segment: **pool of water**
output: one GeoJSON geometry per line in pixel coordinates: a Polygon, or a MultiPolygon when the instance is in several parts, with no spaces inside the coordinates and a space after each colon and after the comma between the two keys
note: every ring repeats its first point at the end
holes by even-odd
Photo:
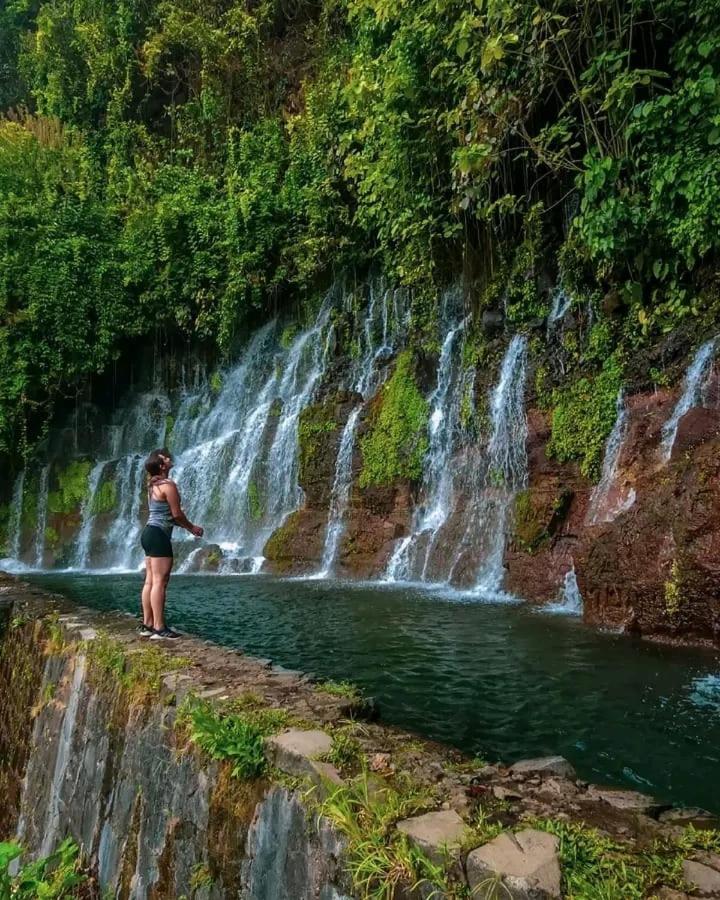
{"type": "MultiPolygon", "coordinates": [[[[174,576],[169,589],[168,619],[180,629],[324,677],[353,680],[378,701],[383,719],[489,759],[510,762],[522,757],[560,753],[573,762],[582,778],[645,790],[665,801],[698,805],[720,813],[720,662],[716,654],[639,643],[619,635],[600,633],[567,616],[548,615],[523,605],[478,602],[470,598],[409,587],[275,579],[267,576],[228,577],[174,576]]],[[[46,575],[31,580],[94,608],[136,613],[139,605],[139,575],[46,575]]]]}

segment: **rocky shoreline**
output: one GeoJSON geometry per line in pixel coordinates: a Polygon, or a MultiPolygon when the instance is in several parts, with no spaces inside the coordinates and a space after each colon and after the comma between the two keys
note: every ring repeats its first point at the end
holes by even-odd
{"type": "Polygon", "coordinates": [[[648,897],[720,896],[720,857],[715,849],[717,819],[703,810],[669,808],[638,792],[587,784],[562,757],[522,761],[509,766],[468,759],[459,752],[374,720],[373,705],[352,691],[315,684],[310,677],[186,636],[157,670],[157,688],[118,697],[116,685],[96,674],[101,661],[118,653],[117,679],[148,652],[129,618],[86,610],[11,577],[2,577],[0,589],[7,622],[0,671],[4,700],[0,702],[0,735],[26,743],[25,759],[16,745],[0,757],[15,760],[15,768],[0,763],[4,783],[25,779],[7,792],[2,818],[9,836],[15,830],[34,856],[68,833],[79,842],[100,887],[118,897],[174,897],[187,891],[192,867],[205,866],[215,886],[193,897],[235,896],[282,899],[376,896],[362,891],[356,880],[358,836],[338,814],[339,801],[362,789],[368,823],[372,807],[394,797],[396,820],[385,822],[382,841],[397,855],[398,840],[421,853],[425,874],[414,894],[401,877],[394,896],[429,896],[433,876],[440,896],[459,896],[462,885],[477,897],[492,897],[501,882],[513,898],[597,895],[569,892],[567,846],[574,832],[595,843],[605,841],[641,872],[647,853],[665,853],[672,862],[673,884],[647,883],[648,897]],[[248,699],[286,725],[264,739],[268,774],[251,782],[227,778],[227,761],[209,758],[175,726],[188,698],[196,698],[221,711],[244,709],[248,699]],[[173,795],[150,806],[137,800],[138,783],[146,793],[156,789],[141,774],[146,743],[158,742],[173,795]],[[208,844],[210,836],[228,832],[228,810],[241,808],[243,824],[232,843],[208,844]],[[42,659],[24,685],[16,674],[18,657],[42,659]],[[217,807],[218,786],[240,792],[245,801],[217,807]],[[194,837],[182,850],[193,857],[179,865],[177,840],[188,830],[194,837]],[[29,731],[12,722],[23,705],[29,731]],[[117,807],[130,782],[135,801],[126,796],[120,819],[117,807]],[[138,835],[138,846],[119,834],[123,827],[138,835]],[[294,852],[305,860],[298,870],[294,852]],[[138,856],[142,840],[150,845],[138,856]]]}

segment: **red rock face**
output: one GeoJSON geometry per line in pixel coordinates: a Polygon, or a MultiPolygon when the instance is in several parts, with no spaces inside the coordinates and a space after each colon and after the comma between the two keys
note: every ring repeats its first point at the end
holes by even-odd
{"type": "Polygon", "coordinates": [[[556,595],[570,566],[574,565],[582,596],[586,622],[602,626],[619,627],[650,636],[692,641],[715,641],[720,628],[720,410],[695,408],[681,418],[670,462],[664,465],[658,452],[662,428],[677,398],[665,392],[629,397],[627,429],[613,486],[592,525],[586,514],[593,487],[571,465],[556,465],[543,454],[550,433],[545,420],[534,410],[529,417],[530,486],[517,514],[514,529],[506,552],[507,588],[531,601],[541,602],[556,595]],[[563,491],[573,495],[562,522],[552,519],[563,491]]]}
{"type": "MultiPolygon", "coordinates": [[[[628,397],[626,430],[613,483],[591,518],[588,513],[594,485],[580,475],[575,464],[560,464],[545,453],[550,435],[549,416],[533,408],[528,414],[529,487],[517,497],[505,548],[505,588],[530,602],[541,603],[556,600],[567,572],[574,567],[584,602],[584,617],[589,624],[621,628],[654,637],[705,643],[720,638],[720,409],[694,408],[681,419],[669,463],[664,463],[659,452],[662,428],[678,398],[674,392],[662,391],[628,397]]],[[[362,489],[358,485],[361,466],[361,423],[353,461],[353,490],[335,570],[340,577],[371,578],[383,573],[397,541],[410,528],[414,498],[411,484],[362,489]]],[[[323,435],[316,462],[306,474],[306,503],[271,539],[266,550],[270,570],[285,574],[311,573],[320,569],[327,523],[329,495],[343,422],[352,406],[339,410],[337,428],[323,435]]],[[[444,529],[442,543],[454,554],[452,517],[444,529]]]]}

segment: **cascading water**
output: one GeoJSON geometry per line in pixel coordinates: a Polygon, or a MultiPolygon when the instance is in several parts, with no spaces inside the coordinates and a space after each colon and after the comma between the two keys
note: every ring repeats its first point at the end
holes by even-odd
{"type": "Polygon", "coordinates": [[[704,343],[697,351],[689,367],[684,380],[682,393],[670,417],[663,426],[659,453],[662,462],[668,462],[671,456],[680,419],[692,408],[700,404],[703,398],[703,391],[710,375],[716,347],[717,337],[704,343]]]}
{"type": "Polygon", "coordinates": [[[35,567],[41,569],[44,561],[45,541],[45,534],[47,523],[47,512],[49,477],[49,465],[45,465],[41,470],[39,480],[36,513],[37,522],[36,526],[35,545],[35,567]]]}
{"type": "Polygon", "coordinates": [[[339,448],[334,482],[322,561],[319,577],[327,577],[332,573],[345,523],[345,517],[352,485],[352,463],[357,423],[363,406],[359,405],[351,412],[343,431],[339,448]]]}
{"type": "Polygon", "coordinates": [[[458,339],[465,327],[465,320],[449,329],[444,339],[439,360],[436,386],[429,400],[430,409],[429,424],[429,448],[424,467],[422,493],[424,504],[415,514],[410,534],[399,542],[387,566],[386,577],[387,581],[425,580],[435,539],[451,512],[453,499],[453,477],[450,463],[454,445],[454,437],[459,417],[462,392],[457,389],[459,362],[456,350],[458,339]]]}
{"type": "Polygon", "coordinates": [[[527,485],[527,457],[526,450],[527,428],[524,399],[526,375],[526,338],[517,334],[511,341],[502,364],[500,377],[492,395],[490,409],[492,428],[487,454],[486,484],[480,509],[480,520],[488,536],[487,549],[476,582],[476,588],[481,594],[496,594],[500,592],[504,575],[503,562],[506,529],[512,504],[516,493],[527,485]]]}
{"type": "Polygon", "coordinates": [[[10,557],[14,560],[19,560],[20,558],[22,535],[22,514],[24,491],[25,469],[18,474],[14,485],[11,503],[11,512],[8,527],[8,549],[10,557]]]}
{"type": "Polygon", "coordinates": [[[565,316],[572,304],[572,297],[562,288],[558,287],[553,293],[551,309],[547,319],[547,332],[549,336],[558,326],[565,316]]]}
{"type": "Polygon", "coordinates": [[[365,402],[371,397],[385,379],[388,369],[383,366],[397,347],[404,328],[405,307],[404,294],[396,290],[389,290],[377,285],[371,285],[369,302],[363,325],[363,351],[356,364],[352,367],[350,382],[352,391],[362,397],[362,402],[351,413],[343,429],[339,446],[320,571],[315,577],[325,578],[332,574],[345,524],[352,486],[352,466],[358,422],[365,402]]]}
{"type": "Polygon", "coordinates": [[[563,584],[559,592],[557,600],[553,603],[541,607],[541,611],[565,615],[583,616],[583,600],[577,582],[574,566],[566,573],[563,584]]]}
{"type": "Polygon", "coordinates": [[[108,461],[100,461],[91,468],[88,478],[86,495],[81,508],[81,525],[77,538],[73,563],[73,568],[84,569],[88,567],[91,540],[95,518],[96,499],[102,476],[108,461]]]}
{"type": "Polygon", "coordinates": [[[625,491],[618,483],[619,462],[628,427],[628,415],[622,391],[617,396],[616,408],[617,412],[615,423],[606,443],[601,478],[592,493],[585,521],[588,526],[611,522],[619,515],[631,508],[635,500],[635,490],[631,487],[625,491]]]}

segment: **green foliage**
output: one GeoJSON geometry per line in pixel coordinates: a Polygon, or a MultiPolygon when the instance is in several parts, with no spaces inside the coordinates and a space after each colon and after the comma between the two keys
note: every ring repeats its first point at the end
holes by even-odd
{"type": "Polygon", "coordinates": [[[85,643],[84,647],[90,666],[91,674],[112,689],[117,689],[126,693],[133,702],[142,702],[159,694],[164,675],[187,667],[190,663],[186,658],[171,655],[159,648],[149,645],[138,650],[127,651],[123,644],[112,637],[106,632],[100,631],[94,639],[85,643]]]}
{"type": "Polygon", "coordinates": [[[249,483],[247,498],[249,514],[252,520],[257,521],[263,518],[264,512],[264,505],[260,489],[256,481],[254,480],[249,483]]]}
{"type": "Polygon", "coordinates": [[[91,511],[93,515],[103,514],[111,512],[116,506],[117,502],[117,486],[115,480],[111,480],[102,483],[95,494],[91,507],[91,511]]]}
{"type": "Polygon", "coordinates": [[[320,683],[316,686],[316,690],[330,695],[342,697],[352,702],[358,703],[364,701],[364,695],[361,689],[356,685],[348,681],[337,681],[329,680],[320,683]]]}
{"type": "Polygon", "coordinates": [[[362,747],[358,740],[347,730],[335,730],[332,736],[332,748],[327,757],[328,761],[341,771],[346,771],[352,769],[357,769],[361,764],[363,760],[363,756],[362,747]]]}
{"type": "Polygon", "coordinates": [[[427,798],[415,791],[399,793],[389,786],[380,790],[374,790],[367,772],[363,773],[347,784],[337,788],[320,804],[319,813],[330,820],[342,832],[347,842],[348,867],[354,886],[363,900],[391,900],[397,893],[399,887],[432,889],[447,886],[447,877],[442,866],[437,866],[412,845],[394,826],[397,821],[418,812],[427,802],[427,798]]]}
{"type": "Polygon", "coordinates": [[[255,708],[255,704],[240,703],[238,707],[228,706],[222,709],[209,702],[192,697],[184,704],[178,718],[178,724],[187,726],[190,740],[214,759],[227,760],[231,763],[233,777],[246,780],[259,778],[266,772],[267,764],[264,753],[264,737],[279,730],[287,724],[288,716],[284,710],[255,708]]]}
{"type": "Polygon", "coordinates": [[[83,886],[87,881],[87,877],[81,873],[79,862],[79,847],[69,838],[62,842],[56,851],[48,857],[22,865],[18,873],[12,877],[9,873],[10,863],[22,856],[22,847],[14,842],[0,843],[0,900],[70,900],[79,896],[83,886]]]}
{"type": "Polygon", "coordinates": [[[334,418],[335,404],[331,399],[324,403],[311,405],[303,409],[300,415],[298,430],[300,470],[300,483],[306,482],[311,476],[313,466],[319,462],[319,454],[324,445],[323,440],[325,436],[334,433],[339,427],[334,418]]]}
{"type": "Polygon", "coordinates": [[[405,351],[398,356],[392,378],[382,387],[378,400],[373,408],[370,431],[362,440],[363,467],[360,477],[360,486],[389,484],[398,479],[419,479],[422,473],[422,464],[428,445],[427,433],[428,415],[428,404],[417,387],[414,376],[412,351],[405,351]]]}
{"type": "MultiPolygon", "coordinates": [[[[412,335],[427,347],[438,316],[437,288],[462,267],[478,284],[481,308],[502,303],[512,325],[529,323],[546,313],[548,278],[555,278],[557,255],[563,283],[577,298],[595,303],[610,291],[620,298],[617,325],[602,338],[604,358],[654,340],[692,318],[710,326],[719,305],[714,277],[720,248],[720,25],[714,0],[581,0],[577,4],[452,0],[319,0],[315,3],[173,0],[150,4],[139,0],[17,0],[0,8],[0,439],[0,455],[28,457],[44,435],[56,404],[109,365],[137,339],[156,332],[204,340],[229,353],[249,323],[274,315],[281,304],[301,300],[307,307],[332,275],[377,261],[391,279],[414,288],[412,335]],[[568,234],[562,217],[565,199],[580,206],[568,234]]],[[[367,484],[415,475],[413,452],[384,466],[376,452],[396,442],[387,435],[368,445],[367,484]]],[[[576,335],[563,337],[568,364],[588,365],[576,335]]],[[[558,453],[580,458],[559,436],[558,453]]],[[[589,472],[595,467],[593,449],[582,462],[589,472]]]]}
{"type": "Polygon", "coordinates": [[[664,582],[664,594],[665,608],[668,616],[672,619],[678,614],[683,604],[684,600],[681,569],[677,560],[673,560],[671,568],[670,577],[664,582]]]}
{"type": "Polygon", "coordinates": [[[563,895],[572,900],[613,900],[620,897],[630,900],[638,900],[650,896],[662,885],[681,890],[688,888],[683,879],[682,861],[695,850],[710,850],[716,853],[720,845],[720,832],[700,831],[689,826],[679,837],[658,841],[648,850],[634,852],[628,847],[582,824],[547,820],[531,823],[536,827],[556,835],[560,842],[560,854],[563,882],[563,895]]]}
{"type": "Polygon", "coordinates": [[[613,426],[616,416],[617,396],[622,384],[622,371],[614,357],[610,357],[595,378],[582,377],[565,389],[553,391],[552,435],[548,447],[548,452],[562,462],[579,460],[581,473],[588,478],[598,479],[601,469],[605,442],[613,426]]]}
{"type": "Polygon", "coordinates": [[[86,460],[80,461],[76,460],[69,463],[65,468],[58,471],[56,475],[57,483],[57,489],[48,494],[48,509],[49,513],[65,515],[78,512],[88,493],[88,478],[91,468],[91,463],[86,460]]]}

